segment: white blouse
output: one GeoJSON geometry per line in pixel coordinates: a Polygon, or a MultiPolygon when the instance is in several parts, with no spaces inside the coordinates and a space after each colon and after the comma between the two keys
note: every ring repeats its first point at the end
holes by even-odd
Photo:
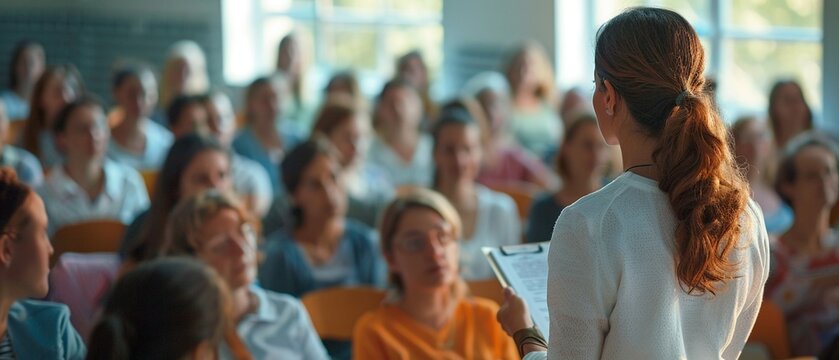
{"type": "Polygon", "coordinates": [[[496,277],[486,257],[480,249],[485,246],[497,247],[504,245],[517,244],[521,242],[521,227],[517,208],[513,200],[506,194],[494,191],[480,185],[476,185],[477,197],[477,211],[473,235],[468,239],[464,239],[460,244],[460,272],[463,280],[482,280],[496,277]]]}

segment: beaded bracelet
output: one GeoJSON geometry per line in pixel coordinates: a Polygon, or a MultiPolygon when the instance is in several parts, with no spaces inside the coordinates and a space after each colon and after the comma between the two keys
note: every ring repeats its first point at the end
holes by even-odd
{"type": "Polygon", "coordinates": [[[518,350],[520,356],[524,357],[523,350],[524,345],[529,344],[533,344],[541,346],[547,349],[547,345],[546,341],[544,337],[536,326],[532,326],[532,327],[520,329],[513,334],[513,338],[518,350]]]}

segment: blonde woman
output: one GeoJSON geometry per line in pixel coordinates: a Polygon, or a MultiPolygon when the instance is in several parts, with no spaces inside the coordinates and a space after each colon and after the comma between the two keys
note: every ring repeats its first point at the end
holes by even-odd
{"type": "Polygon", "coordinates": [[[466,296],[465,285],[460,277],[458,263],[459,251],[458,240],[461,235],[461,222],[457,210],[441,195],[433,191],[419,188],[405,188],[383,212],[380,230],[382,251],[389,267],[389,278],[392,294],[383,306],[364,315],[357,324],[354,333],[353,356],[358,359],[434,359],[453,358],[476,359],[513,359],[517,357],[513,344],[495,320],[496,304],[489,300],[466,296]]]}

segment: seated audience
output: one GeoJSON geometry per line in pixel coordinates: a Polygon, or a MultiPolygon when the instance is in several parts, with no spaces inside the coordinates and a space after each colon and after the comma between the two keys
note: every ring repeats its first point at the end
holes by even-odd
{"type": "Polygon", "coordinates": [[[563,127],[567,128],[577,115],[578,113],[585,112],[593,112],[593,108],[591,104],[592,93],[586,92],[582,87],[577,86],[569,89],[564,93],[559,103],[558,112],[563,123],[563,127]]]}
{"type": "Polygon", "coordinates": [[[375,245],[375,234],[371,229],[358,222],[346,218],[346,193],[341,182],[338,155],[327,141],[317,137],[296,147],[282,163],[283,179],[292,203],[293,223],[291,227],[275,232],[267,237],[266,258],[260,270],[260,283],[267,289],[299,297],[308,292],[326,287],[360,285],[383,285],[384,270],[375,245]]]}
{"type": "Polygon", "coordinates": [[[205,103],[210,99],[205,95],[195,95],[189,96],[183,95],[175,98],[172,102],[167,111],[167,117],[169,129],[176,140],[188,134],[195,133],[201,133],[205,134],[209,132],[209,115],[205,103]]]}
{"type": "Polygon", "coordinates": [[[218,346],[227,340],[236,344],[237,354],[236,359],[252,359],[238,338],[230,339],[228,333],[236,334],[230,330],[228,315],[232,311],[228,292],[223,282],[214,271],[199,262],[184,258],[169,258],[152,261],[141,265],[118,280],[105,302],[101,317],[91,336],[88,360],[169,359],[216,359],[218,346]]]}
{"type": "Polygon", "coordinates": [[[788,141],[797,135],[813,128],[813,113],[805,98],[801,85],[794,80],[782,80],[776,82],[771,89],[768,102],[768,114],[770,124],[777,148],[782,150],[788,141]]]}
{"type": "Polygon", "coordinates": [[[429,129],[433,126],[430,122],[437,118],[437,110],[436,106],[432,100],[430,94],[431,85],[427,66],[420,51],[418,50],[413,50],[398,58],[396,62],[396,77],[406,82],[416,89],[422,101],[422,117],[425,124],[424,129],[429,129]]]}
{"type": "Polygon", "coordinates": [[[561,139],[563,131],[562,123],[555,111],[554,99],[553,71],[543,47],[536,42],[527,42],[519,47],[513,54],[506,65],[504,71],[511,90],[512,100],[512,110],[508,126],[518,143],[536,155],[540,157],[561,139]]]}
{"type": "MultiPolygon", "coordinates": [[[[255,283],[258,256],[256,239],[257,233],[256,224],[233,196],[213,190],[209,190],[198,195],[182,200],[175,208],[169,218],[166,239],[160,255],[171,256],[189,256],[197,258],[214,269],[230,289],[232,305],[232,319],[240,336],[256,359],[328,359],[328,355],[312,325],[306,310],[297,298],[265,290],[255,283]]],[[[228,347],[221,347],[221,359],[231,358],[228,347]]]]}
{"type": "Polygon", "coordinates": [[[56,148],[52,133],[53,125],[60,111],[67,105],[83,95],[84,91],[81,77],[73,65],[61,65],[50,67],[46,70],[35,84],[30,102],[29,113],[22,132],[21,147],[38,157],[44,168],[49,168],[60,163],[62,159],[60,154],[56,148]]]}
{"type": "Polygon", "coordinates": [[[355,325],[353,351],[354,359],[519,359],[513,340],[506,335],[496,320],[497,304],[487,299],[466,296],[466,286],[459,275],[458,257],[461,223],[456,210],[439,194],[426,189],[414,188],[400,192],[397,197],[384,211],[380,229],[382,251],[387,261],[392,293],[381,307],[364,315],[355,325]]]}
{"type": "Polygon", "coordinates": [[[805,133],[789,141],[783,151],[781,163],[776,180],[776,188],[782,199],[792,207],[795,217],[791,227],[779,237],[772,250],[772,270],[766,286],[766,296],[780,306],[785,314],[793,356],[817,355],[839,331],[839,314],[837,310],[839,289],[836,285],[839,277],[839,233],[829,227],[829,215],[831,207],[836,204],[839,196],[839,174],[836,169],[839,164],[839,151],[834,143],[816,134],[805,133]]]}
{"type": "Polygon", "coordinates": [[[555,160],[555,167],[562,180],[562,185],[559,191],[542,195],[535,200],[531,206],[525,237],[525,242],[535,242],[550,241],[552,236],[555,224],[562,210],[582,197],[591,193],[603,186],[610,157],[609,150],[600,132],[595,116],[591,114],[580,114],[570,124],[566,131],[555,160]]]}
{"type": "Polygon", "coordinates": [[[113,80],[113,98],[121,111],[122,117],[112,129],[112,137],[108,149],[108,156],[115,161],[132,167],[140,171],[149,170],[156,170],[160,168],[171,145],[174,140],[172,134],[163,126],[150,120],[149,117],[157,101],[156,81],[152,72],[146,67],[127,66],[117,71],[113,80]]]}
{"type": "Polygon", "coordinates": [[[9,88],[0,93],[0,104],[5,105],[7,116],[13,121],[19,121],[27,118],[29,111],[29,104],[33,89],[37,81],[44,71],[46,64],[44,50],[41,44],[33,41],[24,40],[17,43],[12,53],[11,61],[9,63],[9,88]]]}
{"type": "Polygon", "coordinates": [[[281,181],[280,164],[286,152],[299,143],[303,137],[301,133],[295,129],[293,125],[283,119],[282,102],[286,95],[286,83],[281,76],[259,78],[253,81],[246,90],[245,105],[245,126],[235,137],[232,144],[233,149],[241,155],[257,162],[269,173],[275,196],[285,193],[281,181]]]}
{"type": "Polygon", "coordinates": [[[538,189],[552,189],[556,187],[556,180],[541,161],[541,160],[519,145],[510,135],[508,129],[509,108],[510,104],[509,89],[506,80],[501,74],[494,72],[485,72],[471,79],[464,88],[465,95],[476,99],[480,105],[486,117],[486,133],[483,137],[484,149],[484,155],[477,181],[486,186],[504,186],[520,188],[526,191],[534,191],[538,189]]]}
{"type": "Polygon", "coordinates": [[[517,207],[513,200],[506,194],[496,192],[476,183],[482,155],[481,146],[481,130],[475,114],[470,112],[461,100],[444,106],[433,130],[434,145],[433,154],[435,164],[433,188],[445,196],[458,212],[463,224],[460,242],[460,274],[467,280],[478,280],[494,278],[494,273],[481,250],[482,246],[497,246],[520,243],[521,229],[517,207]]]}
{"type": "Polygon", "coordinates": [[[224,191],[231,191],[231,185],[228,151],[212,138],[198,134],[191,134],[175,141],[157,178],[152,197],[151,207],[146,211],[138,215],[126,230],[119,252],[126,261],[126,267],[131,267],[134,263],[155,257],[163,239],[168,215],[180,199],[192,196],[208,189],[216,189],[224,191]]]}
{"type": "Polygon", "coordinates": [[[366,163],[364,159],[371,135],[368,124],[370,120],[354,100],[348,97],[335,95],[324,104],[316,118],[312,132],[314,136],[322,136],[332,144],[337,151],[341,168],[342,176],[349,198],[347,213],[348,217],[362,222],[371,227],[376,226],[378,211],[392,198],[393,186],[388,182],[383,170],[370,163],[366,163]]]}
{"type": "Polygon", "coordinates": [[[171,45],[168,51],[164,66],[160,87],[160,101],[152,117],[155,122],[162,125],[169,124],[165,114],[174,99],[182,95],[198,95],[207,93],[209,89],[209,77],[207,71],[206,57],[202,49],[196,42],[189,40],[180,40],[171,45]]]}
{"type": "Polygon", "coordinates": [[[300,37],[296,32],[291,32],[282,38],[278,47],[276,67],[276,74],[280,74],[287,80],[288,94],[287,101],[283,104],[287,107],[284,112],[290,120],[301,121],[306,115],[307,109],[305,89],[306,61],[304,57],[304,48],[300,37]]]}
{"type": "Polygon", "coordinates": [[[0,166],[11,167],[16,173],[18,178],[23,182],[33,187],[37,187],[43,182],[44,174],[40,163],[37,158],[26,150],[7,144],[6,141],[10,123],[9,119],[4,110],[4,105],[0,101],[0,166]]]}
{"type": "Polygon", "coordinates": [[[336,73],[331,77],[324,90],[326,99],[330,99],[336,96],[349,96],[358,108],[366,110],[368,105],[365,97],[360,88],[357,77],[353,71],[348,70],[336,73]]]}
{"type": "Polygon", "coordinates": [[[431,183],[432,158],[431,160],[432,141],[428,136],[420,132],[420,122],[422,118],[421,100],[416,90],[405,81],[396,79],[387,83],[379,96],[374,113],[373,124],[376,134],[371,143],[368,155],[368,161],[384,170],[389,182],[395,186],[406,185],[415,185],[426,186],[431,183]]]}
{"type": "Polygon", "coordinates": [[[770,183],[769,168],[769,163],[772,159],[772,147],[771,135],[764,122],[754,117],[742,117],[736,121],[731,130],[735,144],[734,148],[736,158],[743,168],[751,189],[752,197],[759,205],[763,212],[768,234],[773,237],[784,233],[791,225],[793,221],[793,210],[783,202],[770,183]]]}
{"type": "Polygon", "coordinates": [[[224,147],[230,151],[230,175],[234,190],[243,200],[248,209],[257,216],[262,217],[269,211],[273,197],[273,190],[270,178],[266,170],[257,162],[242,156],[231,149],[235,127],[235,115],[229,97],[220,91],[216,91],[204,100],[208,117],[208,127],[211,135],[224,147]]]}
{"type": "Polygon", "coordinates": [[[128,224],[150,204],[145,185],[139,173],[131,167],[106,159],[106,152],[109,135],[109,131],[103,109],[95,99],[84,97],[66,106],[58,116],[53,126],[55,140],[59,150],[64,154],[62,163],[52,168],[39,192],[44,199],[50,222],[50,234],[64,226],[92,220],[111,219],[128,224]]]}
{"type": "Polygon", "coordinates": [[[70,323],[70,315],[66,305],[33,300],[29,298],[44,298],[48,292],[49,259],[54,251],[46,232],[48,220],[43,201],[31,188],[19,181],[10,168],[0,168],[0,218],[0,265],[0,283],[3,289],[0,302],[0,359],[83,359],[85,355],[85,344],[70,323]]]}

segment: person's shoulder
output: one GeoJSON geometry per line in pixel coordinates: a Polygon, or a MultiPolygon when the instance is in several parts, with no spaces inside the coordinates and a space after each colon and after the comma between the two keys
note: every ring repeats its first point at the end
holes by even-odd
{"type": "Polygon", "coordinates": [[[167,141],[171,142],[174,140],[174,136],[169,129],[158,123],[148,118],[146,121],[145,129],[147,133],[147,136],[157,141],[167,141]]]}
{"type": "Polygon", "coordinates": [[[259,296],[267,301],[266,305],[270,306],[277,314],[282,314],[290,312],[295,314],[301,311],[305,311],[305,308],[300,300],[290,295],[270,290],[257,286],[252,286],[251,290],[259,296]]]}
{"type": "Polygon", "coordinates": [[[62,303],[34,300],[22,300],[14,303],[9,311],[10,319],[15,319],[22,322],[53,323],[58,323],[69,319],[70,313],[68,306],[62,303]]]}
{"type": "Polygon", "coordinates": [[[362,315],[356,323],[355,328],[356,331],[366,331],[373,332],[385,326],[389,321],[394,321],[393,317],[389,314],[388,305],[382,305],[368,311],[362,315]]]}

